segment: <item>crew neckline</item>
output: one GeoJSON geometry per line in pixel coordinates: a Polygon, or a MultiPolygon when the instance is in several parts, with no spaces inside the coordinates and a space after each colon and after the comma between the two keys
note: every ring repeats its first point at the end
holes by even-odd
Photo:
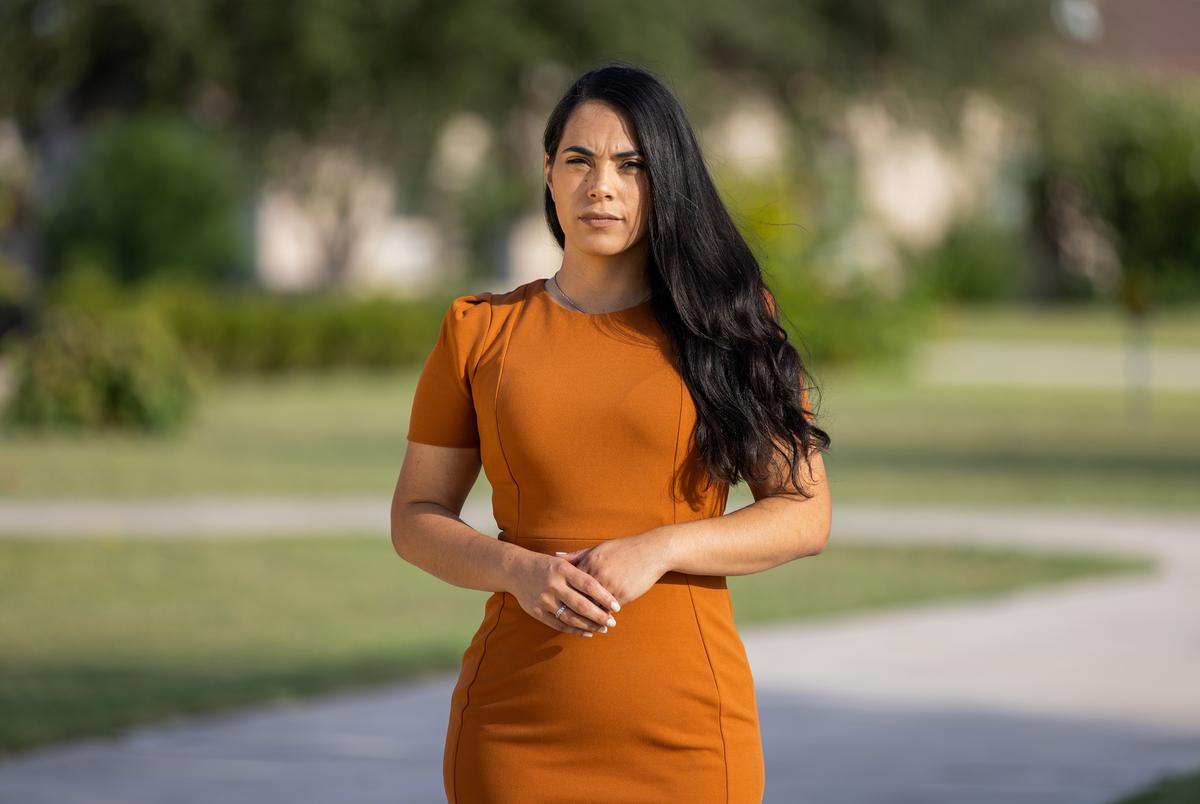
{"type": "Polygon", "coordinates": [[[635,305],[611,311],[592,313],[583,312],[560,302],[549,293],[547,286],[549,278],[542,278],[539,288],[541,293],[549,304],[567,313],[586,318],[597,318],[610,317],[633,312],[650,305],[653,300],[652,296],[647,298],[635,305]]]}

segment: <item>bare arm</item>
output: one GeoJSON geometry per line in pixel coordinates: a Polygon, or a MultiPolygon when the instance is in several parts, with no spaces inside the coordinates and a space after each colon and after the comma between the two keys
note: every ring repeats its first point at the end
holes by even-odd
{"type": "Polygon", "coordinates": [[[490,537],[474,529],[459,517],[464,502],[480,471],[481,465],[478,448],[449,448],[409,442],[391,504],[391,539],[396,552],[405,560],[455,586],[491,592],[505,591],[519,553],[528,552],[519,546],[490,537]]]}
{"type": "Polygon", "coordinates": [[[482,465],[477,448],[446,447],[409,442],[394,494],[391,509],[391,540],[396,553],[406,561],[453,585],[485,591],[510,593],[530,616],[556,630],[588,636],[617,624],[610,611],[619,611],[619,602],[599,581],[564,560],[487,536],[473,529],[458,516],[482,465]]]}
{"type": "Polygon", "coordinates": [[[762,484],[749,484],[756,502],[726,515],[659,527],[642,535],[658,546],[666,570],[701,575],[742,575],[756,573],[801,557],[819,554],[828,542],[832,518],[831,501],[822,455],[814,450],[811,454],[811,475],[802,464],[797,474],[813,496],[807,500],[795,492],[782,493],[782,469],[776,464],[771,480],[762,484]]]}

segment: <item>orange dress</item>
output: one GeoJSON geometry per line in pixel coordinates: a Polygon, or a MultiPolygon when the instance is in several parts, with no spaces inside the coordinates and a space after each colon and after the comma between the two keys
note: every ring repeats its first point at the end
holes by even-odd
{"type": "MultiPolygon", "coordinates": [[[[494,804],[672,802],[739,804],[762,801],[764,766],[753,680],[724,577],[671,572],[615,615],[617,626],[590,638],[558,631],[532,618],[508,592],[495,592],[485,601],[481,623],[465,651],[451,701],[442,768],[447,799],[453,804],[494,804]]],[[[407,436],[410,441],[454,447],[477,447],[493,492],[493,512],[501,539],[538,552],[569,551],[665,525],[723,515],[729,485],[708,483],[687,450],[696,412],[649,301],[613,313],[583,314],[554,301],[539,278],[507,292],[459,296],[452,301],[418,382],[407,436]]]]}

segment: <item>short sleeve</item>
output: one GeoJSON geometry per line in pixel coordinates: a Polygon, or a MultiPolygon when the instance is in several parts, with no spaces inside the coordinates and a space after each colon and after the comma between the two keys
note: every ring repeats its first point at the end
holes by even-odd
{"type": "Polygon", "coordinates": [[[472,382],[491,320],[490,292],[456,297],[442,318],[437,340],[423,366],[414,395],[407,436],[410,441],[440,446],[465,448],[478,446],[480,442],[472,386],[472,382]]]}

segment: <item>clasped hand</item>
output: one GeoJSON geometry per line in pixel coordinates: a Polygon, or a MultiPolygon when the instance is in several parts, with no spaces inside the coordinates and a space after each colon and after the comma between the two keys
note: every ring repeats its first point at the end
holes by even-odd
{"type": "Polygon", "coordinates": [[[557,552],[554,557],[533,552],[512,592],[524,610],[536,619],[558,630],[588,636],[596,632],[604,633],[615,624],[614,614],[620,607],[640,597],[658,581],[667,570],[662,548],[646,531],[632,536],[608,540],[586,548],[568,552],[557,552]],[[560,617],[554,617],[561,604],[567,605],[560,617]]]}
{"type": "Polygon", "coordinates": [[[573,551],[555,553],[594,578],[622,603],[627,603],[640,597],[658,581],[666,570],[662,563],[662,551],[651,544],[643,533],[634,536],[608,540],[589,547],[573,551]]]}

